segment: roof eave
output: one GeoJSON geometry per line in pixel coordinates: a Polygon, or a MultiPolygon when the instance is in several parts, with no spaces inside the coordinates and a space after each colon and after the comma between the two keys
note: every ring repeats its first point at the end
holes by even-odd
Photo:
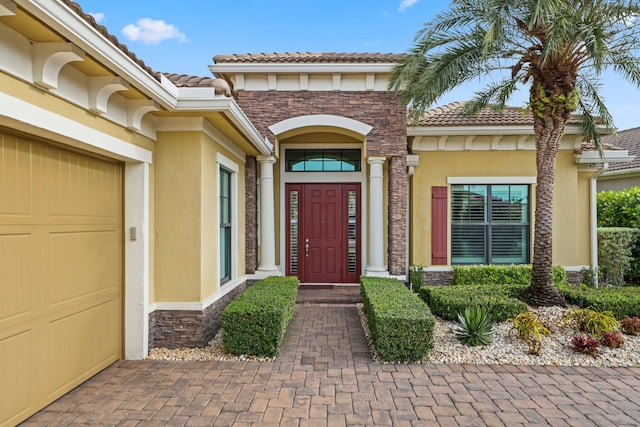
{"type": "Polygon", "coordinates": [[[633,161],[635,157],[628,154],[628,150],[603,150],[602,154],[596,150],[591,151],[586,151],[575,154],[574,158],[577,164],[591,164],[614,163],[624,163],[633,161]]]}
{"type": "Polygon", "coordinates": [[[304,62],[286,63],[275,63],[253,62],[251,63],[226,63],[214,64],[209,66],[210,71],[217,77],[221,75],[230,74],[274,73],[282,74],[291,73],[319,73],[323,74],[330,73],[348,73],[352,74],[371,73],[378,73],[383,74],[390,73],[395,63],[391,62],[375,63],[308,63],[304,62]]]}
{"type": "Polygon", "coordinates": [[[631,175],[640,174],[640,167],[635,167],[637,168],[622,169],[612,170],[608,170],[604,172],[599,176],[603,177],[611,177],[627,175],[631,175]]]}
{"type": "MultiPolygon", "coordinates": [[[[450,136],[467,135],[536,135],[532,125],[494,125],[490,126],[423,126],[407,127],[407,136],[437,136],[446,135],[450,136]]],[[[582,128],[577,125],[569,125],[565,127],[565,134],[572,135],[579,135],[583,133],[582,128]]]]}
{"type": "Polygon", "coordinates": [[[165,81],[160,81],[150,74],[119,48],[106,38],[79,15],[62,2],[47,0],[15,0],[18,5],[62,35],[89,55],[95,58],[98,62],[102,63],[115,74],[120,76],[165,108],[169,108],[176,104],[176,97],[175,90],[170,86],[168,88],[165,81]]]}

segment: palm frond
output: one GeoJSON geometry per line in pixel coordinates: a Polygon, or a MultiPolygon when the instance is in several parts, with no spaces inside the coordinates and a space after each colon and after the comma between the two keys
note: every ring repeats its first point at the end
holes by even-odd
{"type": "Polygon", "coordinates": [[[580,92],[580,96],[578,104],[577,113],[581,119],[581,126],[586,139],[593,142],[596,147],[601,151],[601,133],[603,129],[611,132],[615,132],[615,127],[613,118],[606,106],[604,99],[600,96],[601,86],[596,78],[592,76],[587,77],[583,76],[577,81],[577,86],[580,92]]]}

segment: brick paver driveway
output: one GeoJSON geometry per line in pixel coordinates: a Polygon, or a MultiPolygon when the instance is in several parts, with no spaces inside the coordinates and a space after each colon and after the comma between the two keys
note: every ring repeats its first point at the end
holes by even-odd
{"type": "Polygon", "coordinates": [[[58,400],[26,421],[23,425],[222,426],[341,426],[345,425],[444,426],[501,426],[534,425],[607,426],[640,425],[640,368],[589,368],[413,364],[383,365],[371,361],[354,304],[298,304],[280,355],[275,362],[186,362],[120,361],[58,400]]]}

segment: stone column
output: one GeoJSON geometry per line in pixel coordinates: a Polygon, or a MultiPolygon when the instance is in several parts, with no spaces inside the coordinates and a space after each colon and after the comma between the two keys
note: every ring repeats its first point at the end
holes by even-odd
{"type": "Polygon", "coordinates": [[[408,185],[407,176],[407,165],[405,157],[392,157],[389,159],[388,174],[389,178],[388,193],[388,269],[391,275],[401,276],[407,273],[406,267],[407,257],[407,189],[408,185]]]}
{"type": "Polygon", "coordinates": [[[258,173],[256,157],[247,155],[245,166],[245,248],[246,252],[245,257],[245,270],[246,274],[254,274],[258,266],[258,214],[257,216],[258,209],[257,202],[258,204],[257,190],[258,192],[257,177],[258,173]]]}
{"type": "Polygon", "coordinates": [[[379,274],[387,271],[384,261],[384,223],[383,212],[384,208],[383,199],[383,193],[384,189],[383,184],[383,168],[386,158],[384,157],[369,157],[367,161],[370,166],[369,179],[369,213],[368,254],[367,273],[379,274]]]}
{"type": "Polygon", "coordinates": [[[273,166],[276,161],[275,156],[260,156],[256,158],[260,166],[260,210],[259,214],[260,228],[260,257],[258,269],[259,272],[277,274],[279,270],[275,263],[275,218],[274,195],[274,185],[273,166]]]}

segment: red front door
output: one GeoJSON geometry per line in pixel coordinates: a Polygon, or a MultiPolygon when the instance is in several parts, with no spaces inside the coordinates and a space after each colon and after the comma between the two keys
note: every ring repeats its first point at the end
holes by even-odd
{"type": "Polygon", "coordinates": [[[287,255],[288,261],[287,274],[298,276],[302,283],[349,283],[358,281],[360,272],[360,184],[287,184],[287,255]]]}

